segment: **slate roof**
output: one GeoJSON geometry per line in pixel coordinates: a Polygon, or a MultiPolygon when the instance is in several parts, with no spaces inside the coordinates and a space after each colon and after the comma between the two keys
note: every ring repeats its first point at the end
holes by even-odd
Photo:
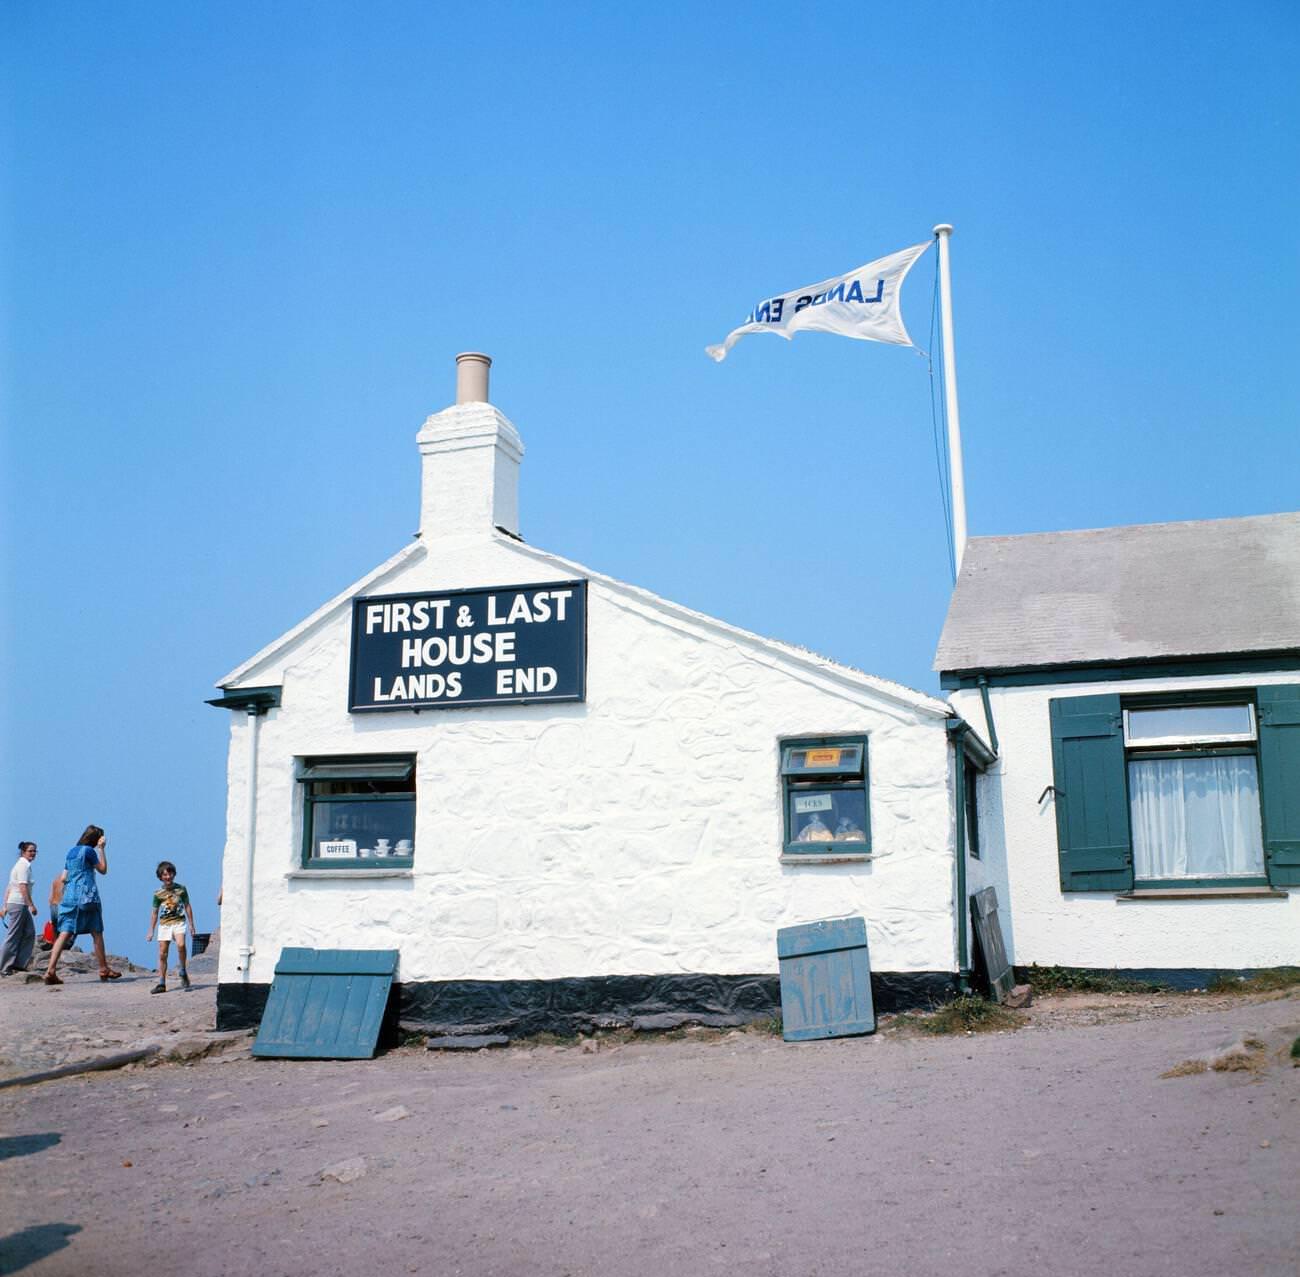
{"type": "Polygon", "coordinates": [[[937,650],[934,669],[947,672],[1264,653],[1300,649],[1300,512],[1241,518],[1124,526],[1088,530],[970,539],[937,650]]]}

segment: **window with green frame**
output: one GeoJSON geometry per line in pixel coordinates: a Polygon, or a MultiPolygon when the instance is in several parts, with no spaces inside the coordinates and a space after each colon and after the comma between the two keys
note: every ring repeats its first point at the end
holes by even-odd
{"type": "Polygon", "coordinates": [[[1137,703],[1124,706],[1123,723],[1135,883],[1143,887],[1217,884],[1266,885],[1256,749],[1257,734],[1254,704],[1243,699],[1214,703],[1137,703]]]}
{"type": "Polygon", "coordinates": [[[361,868],[408,867],[413,864],[415,821],[415,760],[413,756],[308,757],[299,761],[297,778],[303,792],[303,839],[302,860],[304,867],[347,870],[361,868]]]}
{"type": "Polygon", "coordinates": [[[1053,773],[1061,884],[1064,891],[1113,891],[1300,886],[1300,683],[1139,695],[1104,694],[1066,697],[1050,700],[1053,773]]]}
{"type": "Polygon", "coordinates": [[[787,855],[869,854],[871,849],[868,792],[868,761],[866,736],[805,738],[781,741],[781,773],[784,807],[784,850],[787,855]]]}

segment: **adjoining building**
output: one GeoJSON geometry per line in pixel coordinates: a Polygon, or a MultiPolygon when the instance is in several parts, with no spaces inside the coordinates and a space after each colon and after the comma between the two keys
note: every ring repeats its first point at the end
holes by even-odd
{"type": "Polygon", "coordinates": [[[218,1021],[223,1028],[257,1021],[282,947],[398,949],[401,1012],[422,1022],[521,1033],[619,1023],[668,1023],[676,1015],[722,1024],[770,1014],[778,1004],[776,933],[781,926],[847,914],[865,916],[877,1009],[922,1003],[960,986],[968,969],[967,898],[988,876],[967,855],[966,795],[993,753],[944,701],[699,614],[523,542],[519,534],[517,481],[524,447],[514,426],[488,401],[486,356],[459,357],[457,404],[428,418],[416,439],[422,459],[421,529],[414,541],[220,681],[216,704],[232,710],[218,1021]]]}
{"type": "Polygon", "coordinates": [[[983,874],[998,887],[1008,952],[1015,964],[1119,969],[1197,985],[1211,972],[1300,963],[1300,866],[1300,513],[976,539],[969,541],[934,664],[957,711],[986,731],[1000,758],[974,785],[979,810],[978,849],[983,874]]]}

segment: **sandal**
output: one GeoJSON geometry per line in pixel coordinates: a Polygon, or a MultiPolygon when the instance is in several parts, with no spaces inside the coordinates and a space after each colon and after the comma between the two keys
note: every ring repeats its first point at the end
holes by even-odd
{"type": "Polygon", "coordinates": [[[56,974],[46,973],[42,978],[44,983],[48,985],[60,985],[64,983],[56,974]]]}
{"type": "Polygon", "coordinates": [[[101,982],[118,979],[122,978],[122,972],[110,969],[105,969],[99,973],[99,978],[101,982]]]}

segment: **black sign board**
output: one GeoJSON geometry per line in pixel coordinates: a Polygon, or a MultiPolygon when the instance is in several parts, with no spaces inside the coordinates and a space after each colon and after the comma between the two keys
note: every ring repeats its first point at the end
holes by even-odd
{"type": "Polygon", "coordinates": [[[546,584],[366,597],[354,600],[349,706],[351,712],[449,708],[544,701],[580,701],[585,698],[586,582],[581,580],[546,584]]]}

